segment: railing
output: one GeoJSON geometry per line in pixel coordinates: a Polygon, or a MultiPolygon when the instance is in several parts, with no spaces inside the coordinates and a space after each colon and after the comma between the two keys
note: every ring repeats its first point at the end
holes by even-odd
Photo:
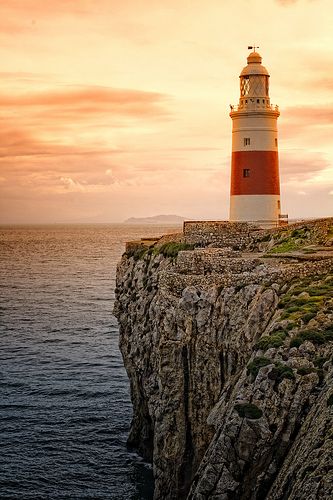
{"type": "Polygon", "coordinates": [[[279,111],[279,109],[278,105],[270,104],[263,104],[254,102],[250,102],[246,104],[232,105],[230,105],[230,108],[231,112],[245,111],[250,110],[262,110],[279,111]]]}
{"type": "Polygon", "coordinates": [[[289,221],[288,220],[288,214],[280,214],[279,217],[279,224],[280,226],[284,226],[288,225],[289,221]]]}

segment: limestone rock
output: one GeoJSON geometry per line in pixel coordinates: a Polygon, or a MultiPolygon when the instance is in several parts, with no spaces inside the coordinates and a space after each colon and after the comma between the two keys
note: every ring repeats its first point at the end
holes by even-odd
{"type": "MultiPolygon", "coordinates": [[[[155,499],[240,500],[328,499],[333,497],[332,476],[333,352],[332,259],[304,261],[263,258],[261,254],[254,254],[263,236],[246,228],[237,250],[237,227],[223,238],[211,237],[213,222],[209,232],[196,236],[194,230],[185,236],[195,243],[200,235],[210,247],[179,252],[178,259],[165,257],[157,251],[123,256],[118,268],[115,311],[120,327],[120,347],[131,385],[133,416],[129,441],[143,456],[152,461],[155,480],[155,499]]],[[[305,234],[311,243],[323,237],[314,223],[305,234]]],[[[267,240],[270,248],[275,240],[270,230],[267,240]]],[[[326,233],[329,226],[325,221],[326,233]]]]}

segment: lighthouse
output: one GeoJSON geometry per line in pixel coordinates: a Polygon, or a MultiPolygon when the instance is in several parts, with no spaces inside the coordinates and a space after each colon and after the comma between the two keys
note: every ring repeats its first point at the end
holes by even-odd
{"type": "Polygon", "coordinates": [[[261,227],[277,227],[281,221],[278,148],[277,120],[280,114],[278,107],[270,103],[269,90],[269,74],[267,70],[262,64],[262,56],[255,50],[259,47],[251,47],[252,51],[247,58],[247,64],[243,69],[240,75],[240,97],[238,106],[231,106],[230,116],[232,120],[232,151],[230,205],[230,221],[252,222],[261,227]]]}

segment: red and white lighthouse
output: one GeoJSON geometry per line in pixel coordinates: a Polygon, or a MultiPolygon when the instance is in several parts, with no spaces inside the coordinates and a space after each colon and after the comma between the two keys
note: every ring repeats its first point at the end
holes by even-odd
{"type": "Polygon", "coordinates": [[[240,75],[240,97],[238,106],[231,106],[230,116],[233,122],[232,137],[231,191],[230,204],[230,221],[244,221],[253,222],[262,227],[274,227],[280,224],[280,192],[278,152],[277,120],[280,114],[277,106],[271,105],[269,95],[269,74],[267,70],[262,64],[262,59],[255,47],[248,47],[255,50],[247,56],[247,63],[240,75]]]}

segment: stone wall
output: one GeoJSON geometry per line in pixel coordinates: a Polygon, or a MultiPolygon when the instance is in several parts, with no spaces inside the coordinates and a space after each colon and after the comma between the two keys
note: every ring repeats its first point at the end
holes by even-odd
{"type": "Polygon", "coordinates": [[[197,244],[204,246],[210,245],[231,247],[237,249],[241,249],[247,247],[251,243],[252,237],[252,233],[261,230],[247,223],[233,223],[225,221],[185,221],[183,228],[184,236],[186,243],[197,244]]]}
{"type": "Polygon", "coordinates": [[[325,244],[329,238],[333,245],[333,218],[326,218],[307,221],[303,221],[271,229],[261,229],[252,224],[246,223],[233,223],[225,221],[185,221],[183,228],[184,238],[187,243],[196,244],[204,246],[230,247],[237,250],[257,248],[257,243],[268,238],[281,238],[286,237],[296,230],[306,229],[306,233],[307,244],[325,244]]]}
{"type": "MultiPolygon", "coordinates": [[[[181,296],[182,292],[186,287],[193,286],[199,287],[205,291],[213,287],[221,288],[233,286],[239,289],[250,284],[260,284],[264,286],[268,286],[274,283],[289,283],[296,279],[301,279],[318,274],[318,276],[333,273],[333,260],[329,259],[305,262],[289,262],[279,261],[275,259],[268,260],[250,259],[243,259],[239,258],[218,262],[216,267],[212,266],[209,273],[201,273],[204,264],[193,259],[194,264],[191,268],[181,263],[179,272],[178,264],[172,268],[168,268],[159,274],[159,286],[162,291],[177,296],[181,296]],[[191,271],[186,273],[184,272],[186,268],[191,271]]],[[[189,254],[195,252],[186,252],[189,261],[189,254]]],[[[180,257],[184,260],[184,255],[180,257]]]]}

